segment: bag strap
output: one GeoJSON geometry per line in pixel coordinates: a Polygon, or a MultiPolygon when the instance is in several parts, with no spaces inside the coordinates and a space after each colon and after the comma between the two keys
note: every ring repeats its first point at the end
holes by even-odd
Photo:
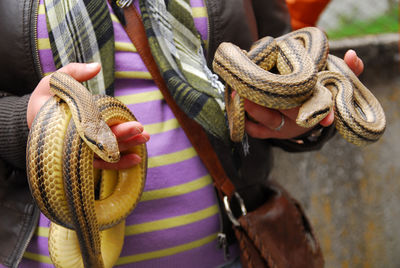
{"type": "Polygon", "coordinates": [[[145,29],[140,16],[135,6],[132,4],[123,9],[125,18],[125,23],[124,27],[129,37],[136,48],[143,61],[167,103],[173,112],[179,123],[185,132],[200,158],[214,180],[214,184],[220,193],[228,197],[229,201],[236,191],[234,186],[226,174],[219,159],[214,150],[205,132],[200,125],[186,115],[178,106],[174,101],[172,96],[169,91],[152,55],[146,34],[145,29]]]}

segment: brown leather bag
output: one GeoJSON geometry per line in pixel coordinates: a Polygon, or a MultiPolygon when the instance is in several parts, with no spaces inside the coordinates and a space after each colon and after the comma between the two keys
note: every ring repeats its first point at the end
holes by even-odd
{"type": "Polygon", "coordinates": [[[125,22],[125,29],[164,97],[207,169],[214,180],[214,184],[225,204],[227,214],[231,218],[237,239],[241,249],[241,260],[243,267],[303,267],[312,268],[322,267],[324,263],[320,247],[312,231],[311,226],[299,204],[278,184],[271,182],[268,193],[268,197],[265,203],[254,211],[246,213],[243,201],[237,193],[234,186],[227,176],[203,129],[195,122],[180,110],[170,94],[149,49],[147,37],[140,16],[133,5],[124,8],[125,22]],[[243,214],[237,220],[230,209],[230,200],[237,198],[241,204],[243,214]]]}
{"type": "Polygon", "coordinates": [[[306,217],[299,203],[289,195],[287,191],[281,186],[275,182],[271,181],[269,189],[268,198],[265,203],[253,211],[241,216],[237,219],[238,225],[234,225],[235,234],[238,239],[241,252],[241,261],[244,267],[304,267],[315,268],[324,266],[323,254],[309,222],[306,217]]]}

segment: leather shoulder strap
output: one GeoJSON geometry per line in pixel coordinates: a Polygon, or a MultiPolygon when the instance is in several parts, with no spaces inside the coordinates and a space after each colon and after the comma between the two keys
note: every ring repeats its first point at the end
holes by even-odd
{"type": "Polygon", "coordinates": [[[208,139],[207,135],[200,125],[199,125],[185,114],[183,112],[174,101],[161,75],[151,52],[145,30],[139,14],[134,5],[129,6],[124,8],[124,14],[126,22],[125,27],[126,32],[136,48],[157,86],[162,93],[165,100],[173,112],[179,123],[185,132],[214,181],[216,188],[230,199],[235,191],[235,187],[234,186],[227,176],[219,160],[208,139]]]}

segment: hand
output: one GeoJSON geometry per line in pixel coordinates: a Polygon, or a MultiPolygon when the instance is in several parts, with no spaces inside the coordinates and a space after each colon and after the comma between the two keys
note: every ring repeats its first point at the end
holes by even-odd
{"type": "MultiPolygon", "coordinates": [[[[121,158],[119,162],[111,164],[97,158],[94,161],[94,167],[101,169],[120,169],[129,168],[141,162],[141,158],[137,155],[132,153],[127,153],[128,149],[134,146],[147,142],[150,137],[148,133],[143,130],[143,126],[138,122],[125,122],[111,127],[111,129],[116,136],[118,141],[121,154],[121,158]]],[[[50,75],[43,78],[32,93],[28,103],[27,112],[27,119],[28,127],[30,128],[34,118],[42,106],[52,95],[50,91],[50,84],[49,86],[50,75]]],[[[87,81],[97,75],[101,68],[101,65],[97,63],[86,64],[80,63],[71,63],[59,69],[58,71],[66,73],[70,75],[79,82],[87,81]]]]}
{"type": "Polygon", "coordinates": [[[138,164],[143,160],[137,155],[127,151],[134,146],[139,145],[145,143],[150,139],[150,135],[144,130],[142,125],[136,121],[132,121],[130,122],[122,123],[111,127],[111,129],[116,136],[118,141],[119,149],[121,154],[121,158],[119,162],[115,163],[109,163],[104,161],[97,157],[95,157],[94,163],[94,167],[100,169],[124,169],[132,167],[137,164],[138,164]]]}
{"type": "MultiPolygon", "coordinates": [[[[263,139],[269,138],[288,139],[296,137],[309,131],[310,129],[300,127],[295,123],[299,108],[296,108],[284,110],[276,110],[267,108],[256,104],[246,99],[245,98],[244,106],[247,113],[253,120],[246,120],[245,127],[246,132],[252,137],[263,139]],[[282,123],[282,115],[284,118],[284,124],[279,131],[275,130],[282,123]]],[[[361,74],[364,68],[362,60],[357,56],[354,50],[348,50],[343,59],[356,75],[361,74]]],[[[332,124],[334,119],[334,114],[333,111],[327,115],[319,124],[326,127],[332,124]]]]}
{"type": "MultiPolygon", "coordinates": [[[[35,89],[32,93],[29,100],[27,108],[27,120],[29,129],[36,115],[45,102],[53,95],[50,91],[50,87],[49,83],[50,79],[50,75],[48,75],[41,79],[41,80],[35,89]]],[[[96,63],[87,64],[77,63],[71,63],[59,69],[58,71],[66,73],[70,75],[75,79],[80,82],[86,81],[94,77],[99,72],[101,68],[100,64],[96,63]]]]}

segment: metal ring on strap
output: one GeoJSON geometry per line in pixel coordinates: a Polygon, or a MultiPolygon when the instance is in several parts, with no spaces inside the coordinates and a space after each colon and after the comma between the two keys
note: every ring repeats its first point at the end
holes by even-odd
{"type": "MultiPolygon", "coordinates": [[[[234,215],[230,207],[228,196],[224,196],[223,200],[226,212],[229,219],[230,219],[234,226],[238,227],[240,224],[236,217],[234,215]]],[[[247,215],[247,210],[245,206],[244,201],[241,197],[237,192],[234,192],[234,197],[238,200],[240,207],[243,216],[247,215]]]]}

